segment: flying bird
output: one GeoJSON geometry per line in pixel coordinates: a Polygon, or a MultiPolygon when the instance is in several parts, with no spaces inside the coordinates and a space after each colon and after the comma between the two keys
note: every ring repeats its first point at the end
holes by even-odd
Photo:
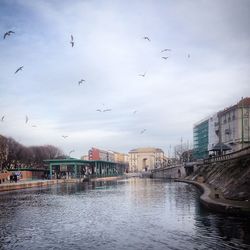
{"type": "Polygon", "coordinates": [[[172,50],[170,49],[165,49],[161,50],[161,52],[170,51],[172,50]]]}
{"type": "Polygon", "coordinates": [[[102,110],[100,109],[98,109],[95,111],[102,112],[102,110]]]}
{"type": "Polygon", "coordinates": [[[104,109],[103,112],[107,112],[113,110],[111,109],[104,109]]]}
{"type": "Polygon", "coordinates": [[[27,115],[26,116],[25,123],[27,124],[29,119],[27,115]]]}
{"type": "Polygon", "coordinates": [[[74,45],[74,39],[72,34],[71,37],[71,41],[70,41],[72,48],[74,45]]]}
{"type": "Polygon", "coordinates": [[[161,57],[166,60],[169,58],[167,57],[161,57]]]}
{"type": "Polygon", "coordinates": [[[6,36],[10,36],[10,35],[15,33],[16,32],[9,30],[11,31],[6,32],[3,37],[4,40],[6,37],[6,36]]]}
{"type": "Polygon", "coordinates": [[[84,78],[83,80],[82,78],[79,82],[78,80],[78,84],[79,86],[84,82],[85,82],[84,78]]]}
{"type": "Polygon", "coordinates": [[[141,134],[143,134],[146,130],[147,129],[143,129],[140,133],[141,134]]]}
{"type": "Polygon", "coordinates": [[[149,37],[145,36],[144,35],[143,39],[148,40],[150,42],[151,41],[149,37]]]}
{"type": "Polygon", "coordinates": [[[5,117],[6,116],[2,116],[1,121],[3,122],[5,117]]]}
{"type": "Polygon", "coordinates": [[[188,54],[187,57],[190,58],[190,54],[188,54]]]}
{"type": "Polygon", "coordinates": [[[62,136],[65,140],[68,136],[66,135],[62,135],[62,136]]]}
{"type": "Polygon", "coordinates": [[[137,113],[136,109],[134,112],[133,110],[133,114],[136,114],[137,113]]]}
{"type": "Polygon", "coordinates": [[[145,77],[146,73],[146,72],[143,74],[139,74],[139,76],[145,77]]]}
{"type": "Polygon", "coordinates": [[[15,74],[19,72],[19,71],[23,69],[24,66],[22,66],[18,68],[15,72],[15,74]]]}
{"type": "Polygon", "coordinates": [[[70,155],[70,154],[74,152],[76,150],[71,150],[69,153],[69,157],[70,155]]]}

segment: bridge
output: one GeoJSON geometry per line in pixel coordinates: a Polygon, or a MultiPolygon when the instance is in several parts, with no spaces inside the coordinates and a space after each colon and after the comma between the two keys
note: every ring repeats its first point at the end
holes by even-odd
{"type": "Polygon", "coordinates": [[[67,179],[74,178],[78,178],[91,177],[89,178],[98,177],[106,177],[123,175],[126,169],[125,164],[118,163],[98,160],[94,161],[82,160],[71,158],[66,159],[54,159],[44,160],[44,164],[48,167],[49,171],[49,179],[58,179],[63,178],[67,179]]]}

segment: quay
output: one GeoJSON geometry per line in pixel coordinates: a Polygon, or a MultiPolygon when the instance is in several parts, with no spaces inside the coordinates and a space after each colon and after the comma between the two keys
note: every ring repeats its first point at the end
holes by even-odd
{"type": "Polygon", "coordinates": [[[177,182],[183,182],[197,186],[202,191],[202,195],[200,197],[200,202],[207,208],[214,211],[234,215],[250,216],[249,182],[250,158],[250,147],[245,148],[240,150],[226,155],[222,155],[206,159],[201,162],[191,162],[154,170],[152,173],[152,178],[171,179],[177,182]],[[241,189],[238,188],[240,184],[241,189]],[[244,197],[241,196],[243,193],[244,197]],[[240,190],[236,192],[235,190],[240,190]]]}
{"type": "Polygon", "coordinates": [[[30,188],[35,187],[43,187],[56,184],[61,183],[64,181],[62,180],[33,180],[28,181],[22,181],[15,183],[5,183],[0,185],[0,192],[9,191],[17,190],[22,189],[30,188]]]}
{"type": "Polygon", "coordinates": [[[173,181],[178,182],[182,182],[194,185],[200,189],[202,193],[200,197],[201,202],[207,209],[215,211],[232,215],[241,215],[250,217],[250,202],[249,200],[243,201],[229,200],[224,198],[222,193],[218,190],[212,187],[205,183],[202,183],[198,181],[194,181],[183,179],[176,179],[173,181]]]}
{"type": "MultiPolygon", "coordinates": [[[[63,179],[43,180],[34,180],[24,181],[20,181],[16,183],[9,183],[1,184],[0,187],[0,193],[3,192],[18,190],[23,189],[38,187],[44,187],[52,185],[67,183],[79,183],[84,181],[83,177],[82,179],[63,179]]],[[[92,182],[107,181],[112,181],[122,179],[125,177],[123,176],[109,176],[111,177],[107,177],[93,178],[86,180],[92,182]]]]}
{"type": "Polygon", "coordinates": [[[126,166],[123,164],[113,162],[101,161],[88,161],[71,158],[67,159],[62,159],[44,160],[44,169],[31,169],[27,168],[23,169],[19,168],[15,169],[11,169],[7,172],[1,174],[2,181],[0,185],[0,192],[9,191],[28,188],[37,187],[41,187],[58,184],[65,183],[78,183],[86,181],[110,181],[120,179],[126,177],[124,176],[126,166]],[[10,183],[8,179],[12,173],[16,174],[17,173],[21,175],[23,179],[10,183]]]}

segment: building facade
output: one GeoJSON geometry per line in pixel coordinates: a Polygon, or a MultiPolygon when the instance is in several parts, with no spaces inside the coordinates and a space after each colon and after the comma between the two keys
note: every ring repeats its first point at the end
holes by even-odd
{"type": "Polygon", "coordinates": [[[114,162],[121,163],[128,163],[128,154],[116,152],[113,151],[114,157],[114,162]]]}
{"type": "Polygon", "coordinates": [[[130,172],[137,172],[148,171],[157,168],[163,167],[164,163],[164,161],[166,161],[163,150],[162,150],[158,148],[139,148],[129,151],[129,168],[130,172]]]}
{"type": "Polygon", "coordinates": [[[219,132],[217,128],[218,126],[218,114],[216,113],[212,115],[208,118],[208,152],[211,152],[215,145],[219,143],[219,132]]]}
{"type": "Polygon", "coordinates": [[[194,145],[193,155],[194,159],[202,159],[207,158],[209,154],[214,154],[213,149],[217,146],[221,147],[220,152],[221,155],[222,151],[222,147],[226,147],[227,149],[226,153],[229,153],[237,151],[245,147],[250,145],[250,98],[248,97],[243,99],[236,104],[223,110],[216,113],[204,119],[200,122],[194,125],[193,133],[194,145]]]}
{"type": "Polygon", "coordinates": [[[209,118],[207,118],[194,125],[193,132],[193,157],[196,159],[200,159],[207,158],[208,156],[208,151],[209,133],[208,135],[209,129],[208,130],[209,124],[209,118]]]}
{"type": "Polygon", "coordinates": [[[244,98],[235,105],[225,109],[222,111],[218,112],[218,123],[216,129],[218,132],[219,141],[224,144],[228,145],[232,149],[228,152],[233,152],[241,149],[245,147],[250,145],[250,98],[244,98]]]}
{"type": "Polygon", "coordinates": [[[98,160],[105,161],[114,162],[115,158],[114,160],[114,153],[111,151],[107,151],[92,147],[89,151],[88,154],[88,159],[91,160],[98,160]]]}

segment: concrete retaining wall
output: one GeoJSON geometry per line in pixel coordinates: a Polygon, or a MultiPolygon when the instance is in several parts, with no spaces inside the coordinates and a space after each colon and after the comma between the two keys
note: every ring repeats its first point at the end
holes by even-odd
{"type": "Polygon", "coordinates": [[[52,185],[63,182],[63,180],[43,180],[41,181],[30,181],[24,182],[12,183],[4,184],[0,185],[0,192],[7,191],[9,191],[23,189],[34,187],[40,187],[52,185]]]}
{"type": "Polygon", "coordinates": [[[182,165],[178,165],[174,166],[162,169],[157,169],[152,172],[152,177],[155,178],[173,179],[178,178],[184,178],[186,176],[186,172],[184,166],[182,165]]]}

